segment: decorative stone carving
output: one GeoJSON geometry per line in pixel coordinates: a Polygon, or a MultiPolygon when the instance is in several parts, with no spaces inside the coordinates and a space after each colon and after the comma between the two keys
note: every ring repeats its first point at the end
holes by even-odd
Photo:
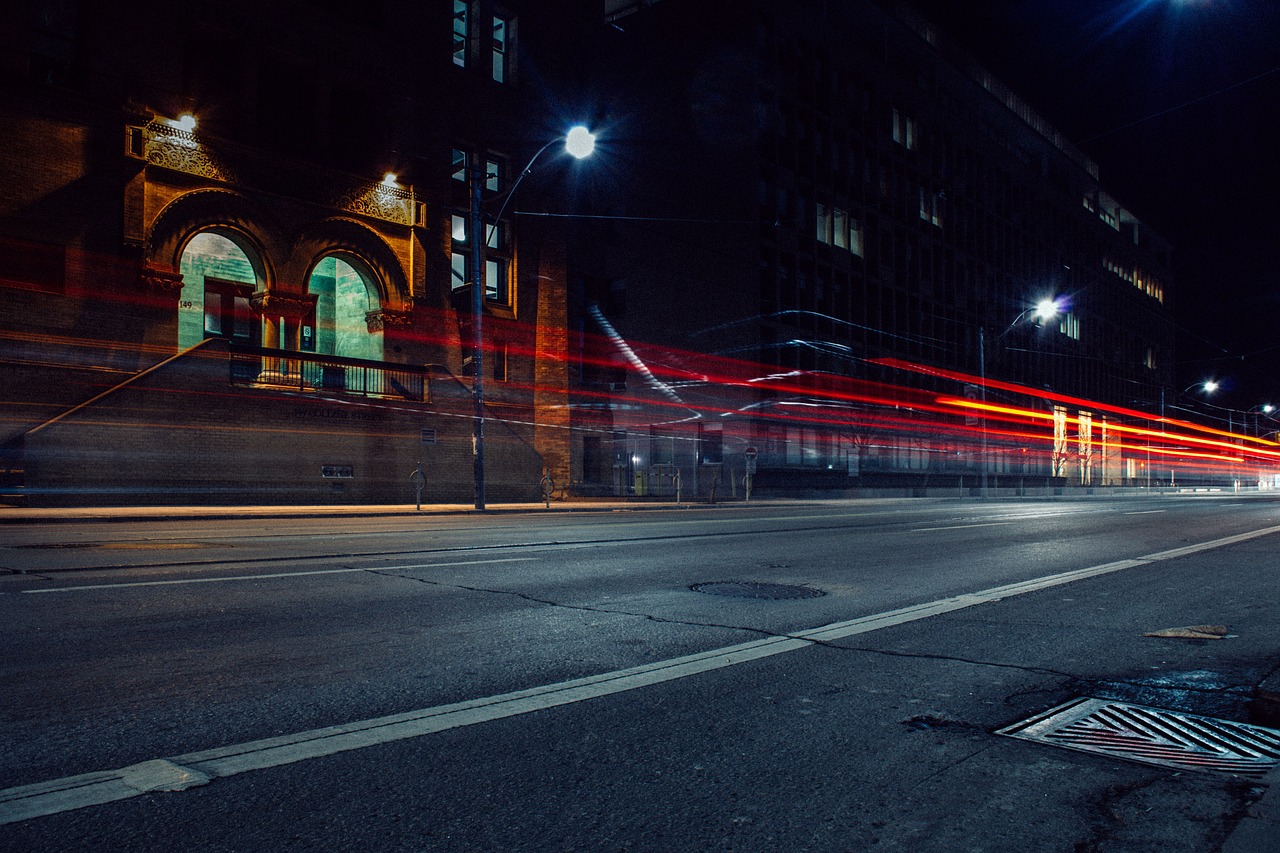
{"type": "Polygon", "coordinates": [[[407,312],[403,312],[382,309],[365,313],[368,332],[373,333],[385,331],[389,327],[405,327],[411,325],[411,315],[407,312]]]}
{"type": "Polygon", "coordinates": [[[149,265],[143,267],[139,274],[138,283],[144,290],[165,295],[176,297],[180,294],[184,281],[182,273],[168,269],[163,269],[149,265]]]}
{"type": "Polygon", "coordinates": [[[316,299],[315,295],[304,295],[271,291],[260,291],[253,294],[250,302],[255,311],[265,315],[274,316],[280,316],[297,319],[307,316],[313,308],[316,299]]]}

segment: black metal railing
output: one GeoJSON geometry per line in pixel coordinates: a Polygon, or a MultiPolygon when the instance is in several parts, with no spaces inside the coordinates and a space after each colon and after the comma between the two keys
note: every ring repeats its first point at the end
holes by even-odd
{"type": "Polygon", "coordinates": [[[430,396],[428,367],[284,350],[234,346],[230,352],[230,377],[232,384],[269,388],[286,388],[311,392],[401,399],[416,402],[427,402],[430,396]]]}

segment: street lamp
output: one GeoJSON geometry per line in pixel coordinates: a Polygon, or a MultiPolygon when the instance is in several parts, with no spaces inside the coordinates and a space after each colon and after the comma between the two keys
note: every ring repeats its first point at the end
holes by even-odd
{"type": "MultiPolygon", "coordinates": [[[[471,204],[470,235],[472,246],[470,261],[472,338],[473,406],[473,455],[474,505],[477,510],[485,510],[484,431],[483,318],[486,287],[483,277],[485,266],[484,250],[488,237],[482,205],[483,192],[487,177],[482,157],[473,156],[470,171],[471,204]]],[[[557,137],[544,144],[533,156],[509,189],[496,217],[491,221],[499,223],[509,201],[524,177],[530,173],[539,157],[556,143],[564,143],[566,152],[576,159],[582,159],[594,152],[595,136],[585,127],[580,125],[572,128],[563,136],[557,137]]]]}
{"type": "MultiPolygon", "coordinates": [[[[981,496],[985,498],[988,494],[988,440],[986,410],[985,327],[979,326],[979,355],[980,401],[982,405],[981,432],[981,496]]],[[[1034,323],[1038,325],[1056,316],[1060,309],[1058,299],[1046,298],[1019,313],[1004,331],[995,340],[999,340],[1009,333],[1024,317],[1031,313],[1034,323]]]]}

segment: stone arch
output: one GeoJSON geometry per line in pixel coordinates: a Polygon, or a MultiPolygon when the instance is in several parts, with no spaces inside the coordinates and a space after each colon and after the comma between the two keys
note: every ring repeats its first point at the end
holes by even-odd
{"type": "Polygon", "coordinates": [[[210,231],[230,239],[242,249],[253,266],[258,290],[271,290],[276,279],[272,259],[281,243],[279,236],[280,230],[258,206],[239,193],[220,189],[205,189],[183,194],[171,201],[156,216],[149,227],[146,246],[147,264],[158,269],[177,271],[186,245],[198,233],[210,231]]]}
{"type": "Polygon", "coordinates": [[[332,217],[319,222],[303,231],[295,242],[290,256],[288,276],[302,283],[304,290],[311,272],[322,259],[332,256],[339,257],[363,275],[372,288],[369,294],[371,311],[404,312],[410,303],[410,293],[407,276],[399,258],[389,244],[375,231],[356,221],[345,217],[332,217]]]}

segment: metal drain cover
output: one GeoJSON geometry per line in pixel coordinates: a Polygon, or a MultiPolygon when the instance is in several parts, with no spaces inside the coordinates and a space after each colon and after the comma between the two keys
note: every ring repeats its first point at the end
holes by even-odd
{"type": "Polygon", "coordinates": [[[820,597],[826,594],[823,590],[803,586],[751,581],[723,581],[692,584],[689,588],[693,591],[716,595],[745,598],[775,600],[806,599],[820,597]]]}
{"type": "Polygon", "coordinates": [[[1114,701],[1087,698],[1078,698],[1024,721],[1000,730],[996,734],[1164,767],[1259,777],[1280,764],[1280,730],[1114,701]]]}

